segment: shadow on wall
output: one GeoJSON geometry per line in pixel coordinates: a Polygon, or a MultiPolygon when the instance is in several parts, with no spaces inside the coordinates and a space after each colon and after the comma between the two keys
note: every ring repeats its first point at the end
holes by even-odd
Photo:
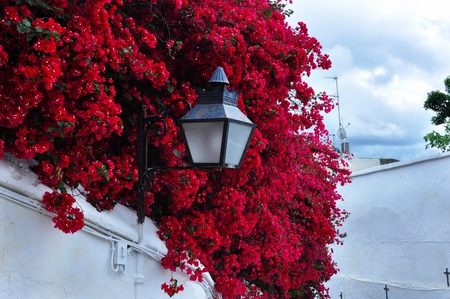
{"type": "Polygon", "coordinates": [[[399,162],[399,160],[391,158],[382,158],[378,159],[380,160],[380,165],[383,165],[392,163],[399,162]]]}

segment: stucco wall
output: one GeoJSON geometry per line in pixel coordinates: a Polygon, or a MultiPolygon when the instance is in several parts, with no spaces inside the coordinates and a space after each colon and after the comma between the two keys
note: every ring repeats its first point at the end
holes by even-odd
{"type": "Polygon", "coordinates": [[[389,288],[388,298],[429,299],[437,299],[450,298],[450,292],[444,272],[450,265],[450,154],[443,154],[427,158],[395,163],[371,168],[353,173],[353,182],[339,189],[344,199],[340,206],[351,213],[343,228],[348,234],[344,246],[335,246],[333,256],[341,271],[328,284],[332,298],[361,299],[386,298],[385,285],[389,288]]]}
{"type": "Polygon", "coordinates": [[[155,226],[148,218],[144,224],[142,238],[139,239],[139,230],[134,212],[122,206],[118,206],[113,212],[98,213],[80,197],[76,197],[85,215],[86,225],[84,229],[72,235],[67,235],[53,228],[52,215],[43,209],[39,200],[47,189],[38,182],[36,176],[28,170],[29,161],[18,161],[7,155],[0,163],[0,299],[21,298],[25,299],[76,298],[143,298],[147,299],[170,298],[160,290],[161,284],[169,281],[172,276],[185,286],[185,290],[173,298],[200,299],[212,298],[213,281],[207,276],[202,284],[191,282],[188,276],[163,269],[159,261],[166,251],[165,244],[158,239],[155,226]],[[111,249],[115,242],[124,242],[128,248],[125,273],[115,272],[111,264],[111,249]]]}
{"type": "MultiPolygon", "coordinates": [[[[139,240],[139,233],[134,212],[120,206],[111,212],[98,213],[80,198],[79,202],[86,216],[86,228],[72,235],[67,235],[53,228],[51,217],[41,206],[39,200],[47,189],[38,182],[36,176],[28,170],[29,161],[19,161],[7,156],[0,163],[0,299],[21,298],[27,299],[70,298],[169,298],[160,289],[161,284],[169,280],[172,273],[162,268],[159,260],[166,250],[164,245],[156,236],[156,228],[148,218],[145,224],[143,238],[139,240]],[[114,272],[111,266],[111,244],[117,241],[126,242],[129,248],[126,273],[114,272]]],[[[345,200],[339,205],[352,213],[342,229],[348,233],[344,246],[335,246],[333,256],[341,270],[328,284],[332,298],[361,299],[374,299],[385,298],[385,284],[389,289],[388,298],[429,299],[441,299],[450,298],[450,290],[443,272],[450,267],[450,154],[391,164],[371,168],[353,173],[353,182],[339,189],[345,200]]],[[[212,297],[212,281],[206,278],[204,284],[190,282],[188,276],[176,272],[173,276],[185,285],[186,290],[174,298],[204,299],[212,297]]]]}

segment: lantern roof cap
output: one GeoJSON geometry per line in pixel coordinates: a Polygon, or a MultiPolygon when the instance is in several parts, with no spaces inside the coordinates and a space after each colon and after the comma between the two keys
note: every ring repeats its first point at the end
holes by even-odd
{"type": "Polygon", "coordinates": [[[224,71],[222,67],[221,67],[216,68],[216,69],[211,77],[208,82],[211,83],[215,83],[230,84],[224,71]]]}

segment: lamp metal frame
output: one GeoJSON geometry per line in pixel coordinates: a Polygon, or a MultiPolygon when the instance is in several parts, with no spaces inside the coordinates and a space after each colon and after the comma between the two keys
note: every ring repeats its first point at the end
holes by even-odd
{"type": "Polygon", "coordinates": [[[150,191],[157,172],[162,171],[194,169],[233,168],[239,168],[248,149],[256,125],[251,122],[237,107],[238,98],[239,92],[227,89],[226,86],[229,82],[222,67],[217,67],[209,82],[211,86],[205,89],[195,88],[198,96],[197,105],[193,111],[190,103],[182,98],[171,102],[168,106],[164,114],[147,116],[146,113],[146,107],[142,106],[138,112],[138,129],[137,158],[139,178],[136,184],[137,194],[137,220],[138,224],[143,224],[145,220],[145,192],[150,191]],[[179,103],[185,104],[189,111],[190,117],[186,115],[175,122],[181,130],[182,136],[186,146],[190,165],[177,167],[160,166],[156,165],[157,159],[156,150],[149,162],[149,152],[148,141],[149,135],[163,137],[167,132],[168,127],[165,120],[169,115],[172,108],[179,103]],[[200,123],[202,122],[219,122],[223,123],[222,141],[220,152],[220,159],[219,163],[194,163],[188,141],[183,128],[182,123],[200,123]],[[241,124],[250,127],[251,131],[238,165],[231,165],[225,164],[229,128],[231,123],[241,124]],[[196,108],[204,109],[207,105],[212,105],[211,108],[199,112],[196,108]],[[226,106],[236,107],[237,109],[233,108],[227,112],[226,106]],[[217,107],[218,104],[221,108],[217,107]]]}

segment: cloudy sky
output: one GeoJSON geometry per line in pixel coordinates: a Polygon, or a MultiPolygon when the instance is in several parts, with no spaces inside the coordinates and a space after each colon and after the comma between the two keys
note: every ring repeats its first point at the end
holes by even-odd
{"type": "MultiPolygon", "coordinates": [[[[416,1],[406,0],[384,0],[372,1],[350,0],[295,0],[293,5],[294,15],[288,19],[293,25],[300,21],[307,24],[310,35],[316,37],[322,45],[325,53],[329,54],[334,66],[328,71],[316,70],[307,80],[316,92],[325,91],[329,94],[336,94],[335,80],[323,77],[338,77],[341,123],[345,127],[351,151],[358,158],[394,158],[404,160],[436,154],[438,150],[425,150],[424,134],[438,129],[431,125],[430,119],[433,113],[422,108],[429,91],[436,90],[444,90],[443,80],[450,75],[450,19],[445,1],[439,0],[416,1]]],[[[325,119],[330,134],[336,134],[339,127],[338,112],[336,108],[325,119]]],[[[340,143],[339,137],[335,136],[336,145],[340,143]]]]}

